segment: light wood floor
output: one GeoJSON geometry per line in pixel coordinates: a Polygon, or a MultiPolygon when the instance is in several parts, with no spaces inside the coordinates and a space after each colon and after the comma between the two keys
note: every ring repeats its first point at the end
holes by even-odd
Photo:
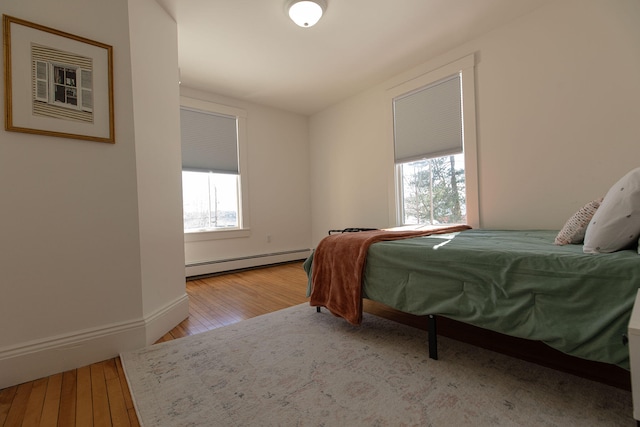
{"type": "MultiPolygon", "coordinates": [[[[59,426],[63,427],[118,426],[139,426],[119,357],[87,366],[0,390],[0,426],[59,426]]],[[[166,341],[202,332],[305,302],[307,278],[299,262],[234,273],[186,282],[189,299],[190,316],[158,341],[166,341]]]]}

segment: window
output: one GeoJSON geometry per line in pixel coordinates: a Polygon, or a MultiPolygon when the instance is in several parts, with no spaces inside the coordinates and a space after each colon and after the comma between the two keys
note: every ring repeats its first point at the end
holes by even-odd
{"type": "Polygon", "coordinates": [[[187,171],[183,170],[182,174],[183,184],[183,208],[184,228],[185,232],[235,228],[239,227],[238,185],[239,179],[238,175],[203,172],[187,171]]]}
{"type": "Polygon", "coordinates": [[[472,55],[388,90],[391,100],[393,123],[394,158],[395,167],[394,180],[395,195],[392,208],[398,225],[414,225],[419,224],[432,225],[465,223],[478,227],[477,187],[473,69],[474,60],[472,55]]]}
{"type": "Polygon", "coordinates": [[[433,225],[444,224],[459,224],[466,223],[466,212],[464,154],[457,154],[398,164],[402,181],[402,194],[401,198],[402,224],[406,225],[425,224],[433,225]]]}
{"type": "Polygon", "coordinates": [[[181,137],[183,172],[183,216],[185,233],[203,233],[210,236],[215,232],[240,230],[248,228],[248,218],[246,214],[246,186],[241,175],[242,157],[244,142],[245,115],[244,111],[203,101],[186,98],[181,98],[180,114],[181,118],[181,137]]]}

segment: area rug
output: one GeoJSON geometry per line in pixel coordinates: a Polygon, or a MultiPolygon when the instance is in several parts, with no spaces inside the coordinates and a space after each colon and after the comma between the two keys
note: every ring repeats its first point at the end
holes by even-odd
{"type": "Polygon", "coordinates": [[[207,332],[121,354],[122,361],[141,426],[571,426],[633,426],[631,393],[439,336],[439,360],[428,359],[426,332],[365,313],[362,326],[354,326],[326,312],[318,313],[306,303],[207,332]]]}

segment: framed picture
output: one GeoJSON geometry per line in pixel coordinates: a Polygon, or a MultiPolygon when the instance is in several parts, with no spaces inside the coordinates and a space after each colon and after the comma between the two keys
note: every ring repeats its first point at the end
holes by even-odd
{"type": "Polygon", "coordinates": [[[113,55],[111,46],[3,14],[4,61],[5,79],[5,130],[10,131],[111,143],[115,143],[114,127],[113,74],[113,55]]]}

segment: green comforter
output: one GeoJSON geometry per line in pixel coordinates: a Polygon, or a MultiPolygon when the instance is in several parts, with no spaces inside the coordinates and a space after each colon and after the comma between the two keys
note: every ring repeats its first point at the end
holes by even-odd
{"type": "MultiPolygon", "coordinates": [[[[615,364],[629,370],[628,348],[623,343],[637,290],[640,285],[640,257],[635,249],[608,254],[584,254],[580,245],[556,246],[553,242],[557,231],[536,230],[529,231],[468,230],[460,233],[375,243],[369,248],[363,282],[363,296],[403,311],[419,315],[436,314],[509,335],[543,342],[563,352],[587,359],[615,364]]],[[[311,256],[304,265],[309,275],[312,260],[311,256]]]]}

